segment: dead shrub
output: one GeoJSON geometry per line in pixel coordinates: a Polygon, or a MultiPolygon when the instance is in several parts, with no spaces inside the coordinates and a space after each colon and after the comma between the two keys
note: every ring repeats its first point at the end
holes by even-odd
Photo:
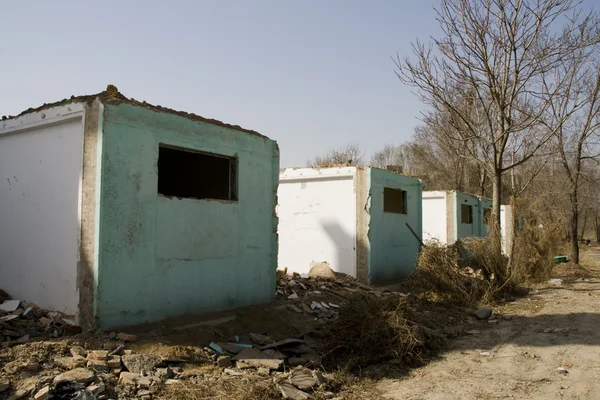
{"type": "Polygon", "coordinates": [[[547,215],[546,210],[540,210],[540,207],[548,208],[546,203],[540,205],[535,201],[528,201],[527,205],[518,201],[513,207],[513,216],[514,238],[511,253],[511,274],[514,281],[519,284],[526,284],[543,282],[550,278],[554,267],[553,256],[558,254],[564,238],[564,221],[557,219],[552,215],[547,215]]]}
{"type": "Polygon", "coordinates": [[[420,254],[416,270],[408,277],[403,286],[410,292],[433,301],[441,301],[463,306],[474,306],[483,302],[494,302],[504,297],[513,288],[507,276],[508,260],[498,248],[494,249],[493,240],[489,238],[467,238],[459,240],[452,245],[448,246],[435,242],[428,244],[420,254]]]}
{"type": "Polygon", "coordinates": [[[326,365],[349,370],[359,366],[365,366],[392,359],[398,359],[408,363],[419,359],[426,350],[428,345],[424,329],[410,320],[410,311],[405,301],[399,296],[376,297],[371,295],[363,295],[355,294],[339,309],[339,318],[330,324],[325,339],[322,351],[326,365]]]}

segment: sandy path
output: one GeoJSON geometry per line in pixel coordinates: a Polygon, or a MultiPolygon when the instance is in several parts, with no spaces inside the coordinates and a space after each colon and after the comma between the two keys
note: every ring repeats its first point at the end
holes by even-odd
{"type": "Polygon", "coordinates": [[[588,265],[594,265],[591,277],[577,280],[558,286],[542,285],[528,297],[500,307],[497,311],[512,318],[493,325],[486,322],[473,322],[473,329],[479,330],[481,334],[465,336],[451,342],[441,358],[413,371],[402,379],[385,379],[378,385],[386,397],[392,399],[432,400],[445,399],[492,399],[499,398],[532,399],[600,399],[600,248],[586,252],[588,265]],[[567,368],[568,374],[558,373],[558,367],[567,368]]]}

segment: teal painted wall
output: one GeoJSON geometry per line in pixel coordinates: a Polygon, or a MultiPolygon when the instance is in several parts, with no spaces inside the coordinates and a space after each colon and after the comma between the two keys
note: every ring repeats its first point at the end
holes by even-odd
{"type": "Polygon", "coordinates": [[[492,206],[492,199],[480,198],[478,199],[479,211],[480,215],[479,216],[479,227],[478,236],[483,237],[488,236],[488,231],[487,226],[485,222],[484,211],[486,208],[491,210],[492,206]]]}
{"type": "Polygon", "coordinates": [[[455,217],[455,225],[456,239],[467,237],[476,237],[480,236],[480,228],[481,214],[479,210],[479,198],[460,192],[453,192],[455,209],[454,215],[455,217]],[[473,207],[473,224],[465,224],[461,222],[461,204],[466,204],[473,207]]]}
{"type": "Polygon", "coordinates": [[[277,221],[275,210],[279,168],[279,153],[275,142],[259,136],[174,115],[127,104],[115,105],[105,104],[103,124],[99,234],[98,275],[96,293],[96,313],[101,328],[162,320],[167,317],[227,309],[271,301],[274,294],[277,253],[277,221]],[[159,144],[163,144],[238,158],[238,202],[167,198],[157,194],[158,171],[157,167],[159,144]]]}
{"type": "Polygon", "coordinates": [[[399,279],[408,276],[415,268],[420,244],[405,224],[408,223],[418,235],[422,236],[422,185],[419,180],[395,173],[375,168],[368,168],[367,179],[367,187],[369,191],[370,205],[369,234],[369,279],[371,283],[377,283],[399,279]],[[407,192],[407,214],[383,213],[383,197],[384,187],[401,189],[407,192]]]}

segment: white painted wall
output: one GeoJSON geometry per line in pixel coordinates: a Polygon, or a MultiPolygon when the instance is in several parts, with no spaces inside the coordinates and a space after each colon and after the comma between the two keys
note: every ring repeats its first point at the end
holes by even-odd
{"type": "Polygon", "coordinates": [[[443,244],[447,244],[447,206],[446,199],[447,193],[443,191],[430,191],[426,192],[423,192],[422,201],[423,225],[423,241],[425,242],[433,240],[438,240],[443,244]]]}
{"type": "Polygon", "coordinates": [[[80,187],[82,175],[83,135],[83,107],[80,103],[53,108],[14,119],[0,122],[0,287],[5,290],[14,298],[31,302],[41,307],[76,315],[78,302],[77,286],[77,264],[79,255],[80,219],[80,187]]]}
{"type": "Polygon", "coordinates": [[[512,206],[508,205],[501,205],[500,216],[500,223],[502,242],[501,242],[503,254],[508,254],[509,247],[512,240],[513,240],[513,236],[514,232],[507,230],[507,220],[512,219],[512,206]]]}
{"type": "Polygon", "coordinates": [[[356,199],[355,188],[356,168],[352,167],[315,169],[311,168],[287,169],[281,171],[278,193],[279,241],[279,269],[287,267],[289,272],[307,273],[314,262],[328,261],[334,271],[345,273],[356,277],[356,199]]]}

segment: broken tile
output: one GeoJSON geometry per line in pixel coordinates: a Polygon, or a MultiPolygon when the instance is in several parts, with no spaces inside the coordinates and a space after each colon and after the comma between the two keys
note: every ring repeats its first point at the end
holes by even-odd
{"type": "Polygon", "coordinates": [[[209,348],[215,351],[220,354],[224,354],[224,351],[222,347],[217,344],[213,342],[212,341],[209,345],[209,348]]]}
{"type": "Polygon", "coordinates": [[[291,300],[298,299],[299,297],[294,290],[293,292],[292,290],[293,293],[287,297],[287,298],[291,300]]]}
{"type": "Polygon", "coordinates": [[[19,308],[21,302],[18,300],[8,300],[1,304],[0,305],[0,309],[1,311],[10,312],[8,313],[13,312],[19,308]]]}

